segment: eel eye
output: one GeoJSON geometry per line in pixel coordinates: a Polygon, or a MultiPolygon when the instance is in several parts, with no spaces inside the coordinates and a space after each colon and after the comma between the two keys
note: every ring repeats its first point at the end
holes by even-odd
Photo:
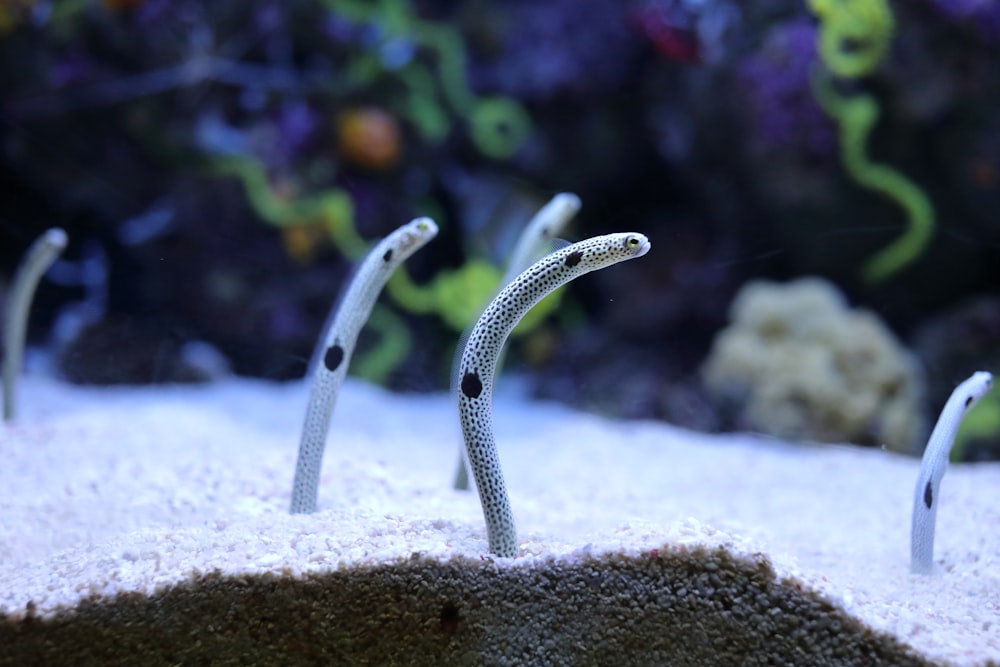
{"type": "Polygon", "coordinates": [[[418,229],[423,232],[423,231],[427,231],[429,229],[429,225],[427,223],[422,221],[418,223],[418,229]]]}
{"type": "Polygon", "coordinates": [[[627,239],[626,243],[628,247],[633,248],[639,246],[640,242],[637,237],[632,236],[627,239]]]}

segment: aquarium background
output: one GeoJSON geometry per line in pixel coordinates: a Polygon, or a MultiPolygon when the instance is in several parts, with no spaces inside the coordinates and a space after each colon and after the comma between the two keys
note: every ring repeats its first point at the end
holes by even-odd
{"type": "MultiPolygon", "coordinates": [[[[0,271],[5,292],[24,249],[50,226],[65,228],[71,244],[38,290],[29,330],[30,343],[49,352],[55,373],[77,384],[134,384],[208,381],[227,373],[281,380],[301,377],[331,306],[369,243],[419,214],[434,217],[442,232],[390,283],[361,340],[351,372],[402,392],[445,391],[458,335],[492,293],[520,228],[554,193],[575,192],[584,204],[567,235],[571,241],[614,231],[642,231],[653,243],[649,256],[574,281],[554,309],[512,340],[505,368],[522,375],[531,394],[624,418],[653,418],[705,430],[774,430],[777,436],[882,445],[889,420],[914,426],[897,449],[919,452],[926,427],[956,384],[976,370],[1000,369],[1000,1],[874,2],[675,0],[200,2],[157,0],[13,1],[0,6],[0,271]],[[789,368],[754,368],[765,380],[706,380],[720,334],[730,326],[741,289],[761,279],[783,285],[804,277],[822,277],[823,320],[813,298],[774,297],[763,330],[789,368]],[[865,269],[918,223],[929,218],[928,239],[881,275],[865,269]],[[873,370],[869,411],[844,415],[845,396],[866,395],[846,380],[891,358],[893,380],[873,370]],[[847,306],[868,309],[878,321],[854,335],[847,306]],[[781,352],[809,324],[813,353],[781,352]],[[864,99],[876,105],[870,128],[846,110],[864,99]],[[779,376],[788,383],[756,413],[753,392],[774,391],[779,376]],[[911,406],[889,414],[880,404],[903,393],[911,406]],[[837,427],[861,421],[860,433],[837,427]]],[[[984,400],[957,449],[965,459],[1000,458],[1000,399],[984,400]]]]}

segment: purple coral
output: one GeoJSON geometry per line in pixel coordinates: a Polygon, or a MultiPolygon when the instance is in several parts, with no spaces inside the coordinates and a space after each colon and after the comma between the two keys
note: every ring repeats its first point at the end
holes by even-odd
{"type": "Polygon", "coordinates": [[[272,168],[287,168],[311,146],[322,123],[320,115],[306,102],[301,100],[289,100],[284,102],[277,108],[268,122],[264,123],[262,130],[258,136],[256,149],[267,161],[272,168]]]}
{"type": "Polygon", "coordinates": [[[747,58],[739,68],[738,77],[748,99],[752,121],[758,138],[766,148],[788,148],[803,147],[810,152],[819,155],[827,155],[834,151],[836,146],[835,132],[832,124],[815,101],[809,83],[810,72],[816,61],[816,28],[807,20],[796,20],[776,26],[772,29],[761,49],[747,58]]]}
{"type": "Polygon", "coordinates": [[[543,100],[563,94],[586,95],[615,90],[627,76],[640,49],[640,43],[627,23],[626,4],[615,0],[591,0],[583,10],[578,0],[554,0],[543,2],[518,0],[504,5],[503,10],[507,13],[502,23],[508,27],[500,36],[502,40],[498,57],[494,61],[479,63],[473,69],[473,79],[477,88],[511,95],[523,100],[543,100]]]}
{"type": "Polygon", "coordinates": [[[52,88],[60,88],[86,82],[94,72],[95,68],[92,60],[84,50],[78,48],[74,48],[60,58],[54,59],[49,69],[49,83],[52,88]]]}

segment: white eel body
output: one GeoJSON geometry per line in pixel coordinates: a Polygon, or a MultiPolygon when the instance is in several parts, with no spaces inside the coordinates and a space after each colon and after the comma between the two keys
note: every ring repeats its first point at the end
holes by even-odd
{"type": "Polygon", "coordinates": [[[14,279],[6,310],[4,330],[3,407],[3,417],[5,421],[13,419],[16,415],[16,386],[22,360],[26,334],[28,317],[34,293],[41,278],[66,247],[68,240],[66,232],[59,228],[52,228],[33,242],[25,254],[14,279]]]}
{"type": "Polygon", "coordinates": [[[515,278],[489,304],[472,330],[460,361],[461,377],[458,394],[459,416],[466,448],[485,518],[490,552],[501,557],[515,557],[518,551],[515,525],[496,448],[492,422],[492,389],[498,358],[510,333],[532,306],[558,287],[586,273],[646,254],[651,246],[646,236],[636,233],[617,233],[591,238],[571,245],[545,256],[515,278]]]}
{"type": "Polygon", "coordinates": [[[507,284],[531,265],[544,251],[547,243],[560,235],[570,220],[574,217],[581,207],[580,197],[572,193],[558,193],[533,216],[520,235],[509,260],[507,268],[501,280],[501,287],[507,284]]]}
{"type": "Polygon", "coordinates": [[[438,226],[430,218],[418,218],[400,227],[375,246],[363,260],[322,337],[308,372],[311,377],[310,395],[307,406],[292,489],[291,513],[311,513],[316,511],[321,466],[329,424],[338,392],[346,374],[359,332],[369,317],[375,302],[388,279],[400,264],[437,235],[438,226]]]}
{"type": "Polygon", "coordinates": [[[933,569],[933,551],[936,517],[941,481],[948,465],[951,448],[963,417],[992,387],[992,374],[981,371],[975,373],[956,388],[948,399],[932,432],[924,452],[915,488],[911,524],[911,572],[922,574],[930,573],[933,569]]]}
{"type": "MultiPolygon", "coordinates": [[[[505,272],[500,281],[498,290],[504,287],[533,263],[535,259],[544,253],[548,243],[558,237],[581,206],[580,197],[571,193],[558,193],[537,212],[522,231],[512,253],[505,272]]],[[[454,489],[465,490],[469,489],[469,484],[464,445],[460,445],[453,485],[454,489]]],[[[471,326],[460,336],[451,374],[451,390],[453,395],[457,394],[461,356],[471,331],[471,326]]]]}

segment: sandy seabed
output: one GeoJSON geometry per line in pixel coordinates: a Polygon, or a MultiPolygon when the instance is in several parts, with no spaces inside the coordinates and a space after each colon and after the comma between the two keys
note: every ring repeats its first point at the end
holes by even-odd
{"type": "Polygon", "coordinates": [[[317,514],[289,516],[290,489],[307,393],[303,383],[280,384],[234,379],[199,387],[81,389],[34,376],[22,382],[19,420],[0,429],[0,665],[59,659],[67,664],[167,664],[210,660],[214,664],[694,664],[995,664],[1000,662],[1000,464],[952,465],[941,489],[935,554],[938,572],[928,577],[909,574],[909,517],[919,461],[880,451],[786,443],[749,435],[706,436],[658,423],[613,421],[502,392],[494,405],[497,439],[518,526],[521,555],[514,560],[489,557],[477,494],[450,489],[459,437],[456,410],[446,395],[397,395],[350,379],[342,390],[330,429],[317,514]]]}

